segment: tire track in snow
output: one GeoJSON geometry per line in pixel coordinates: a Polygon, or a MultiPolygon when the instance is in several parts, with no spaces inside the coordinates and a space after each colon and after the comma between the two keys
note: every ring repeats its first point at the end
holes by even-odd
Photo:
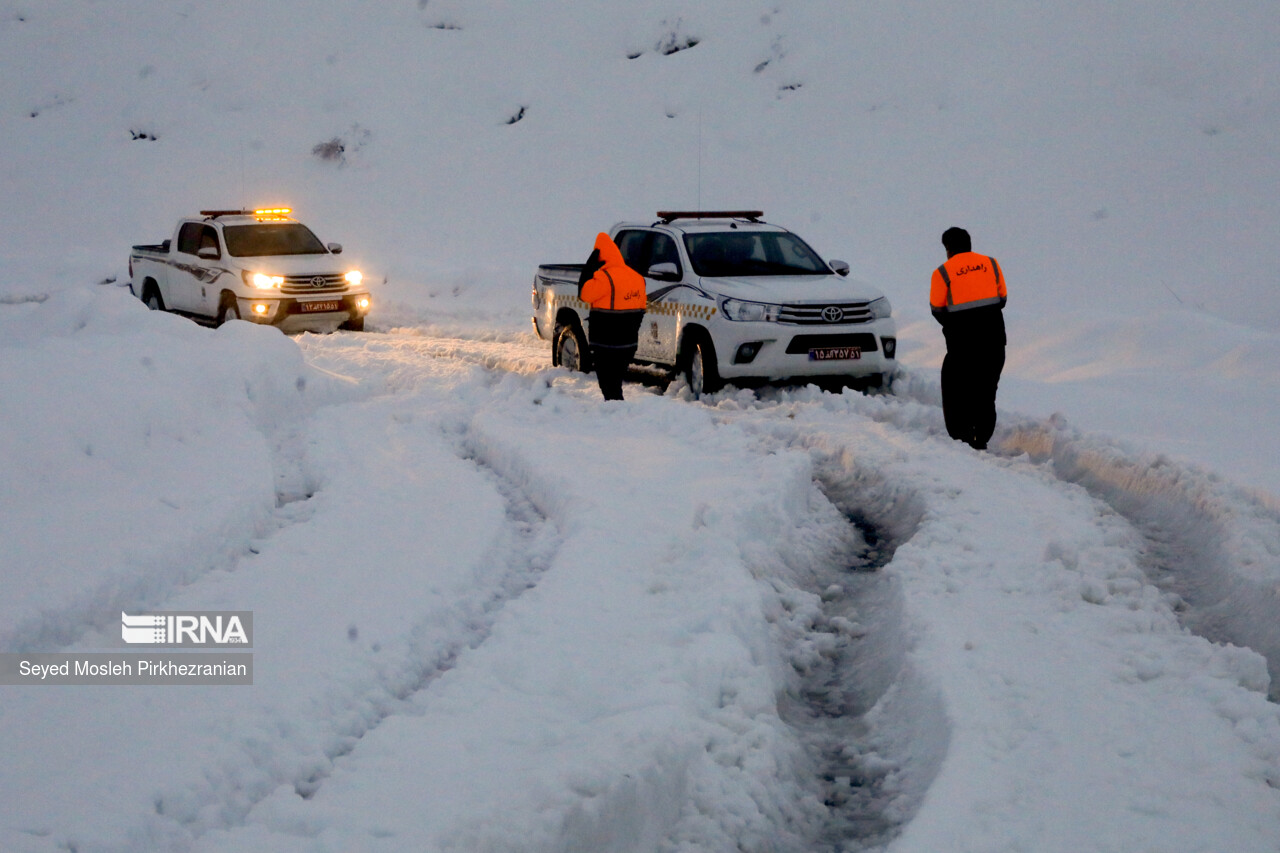
{"type": "MultiPolygon", "coordinates": [[[[821,598],[821,613],[794,652],[793,663],[801,675],[799,692],[781,697],[780,716],[796,733],[813,760],[828,818],[809,848],[815,851],[844,851],[882,844],[894,835],[895,821],[889,816],[883,782],[888,769],[898,769],[895,763],[877,755],[874,760],[862,751],[870,730],[865,716],[897,678],[904,662],[905,646],[896,639],[899,592],[890,578],[878,571],[891,560],[895,545],[884,541],[875,527],[854,521],[854,515],[846,512],[867,547],[848,561],[819,567],[810,579],[810,591],[821,598]]],[[[832,497],[825,483],[818,485],[832,497]]]]}
{"type": "MultiPolygon", "coordinates": [[[[1185,628],[1211,641],[1249,648],[1265,657],[1270,678],[1269,699],[1280,702],[1280,621],[1273,615],[1280,612],[1280,509],[1271,498],[1227,483],[1215,474],[1178,463],[1158,454],[1135,454],[1104,438],[1079,433],[1059,418],[1040,420],[1003,413],[991,446],[994,457],[1007,461],[1026,453],[1032,464],[1045,467],[1061,482],[1078,486],[1128,521],[1146,542],[1143,567],[1151,583],[1182,598],[1178,613],[1185,628]]],[[[896,382],[892,394],[823,398],[814,391],[768,389],[748,409],[763,411],[786,411],[798,403],[843,409],[911,433],[948,442],[937,385],[910,374],[896,382]]]]}
{"type": "Polygon", "coordinates": [[[153,610],[219,572],[237,572],[273,538],[288,528],[309,520],[313,511],[308,502],[320,489],[310,469],[299,428],[295,425],[267,437],[271,447],[275,493],[274,506],[221,521],[194,539],[166,547],[141,559],[128,573],[107,578],[72,601],[42,610],[37,616],[19,623],[0,637],[0,649],[17,653],[49,652],[105,638],[119,639],[119,612],[153,610]]]}
{"type": "Polygon", "coordinates": [[[1081,486],[1130,522],[1142,535],[1146,543],[1143,566],[1152,584],[1181,597],[1180,620],[1189,630],[1214,642],[1248,647],[1266,658],[1271,681],[1269,699],[1280,702],[1280,542],[1280,509],[1262,497],[1225,483],[1213,475],[1174,463],[1163,456],[1134,457],[1099,439],[1086,437],[1060,422],[1024,420],[1002,431],[998,450],[1003,454],[1026,453],[1035,463],[1046,464],[1058,479],[1081,486]]]}
{"type": "MultiPolygon", "coordinates": [[[[780,715],[804,746],[812,761],[816,787],[827,817],[808,840],[806,850],[835,853],[879,849],[891,842],[914,815],[946,752],[947,719],[930,688],[914,675],[908,663],[909,643],[903,622],[901,589],[893,574],[882,571],[891,564],[899,547],[911,541],[924,520],[924,503],[911,489],[887,482],[877,472],[861,467],[854,456],[825,449],[808,449],[814,459],[815,483],[823,495],[849,521],[857,544],[845,557],[816,567],[799,581],[802,590],[821,599],[819,614],[783,641],[800,678],[799,689],[780,698],[780,715]]],[[[806,440],[801,432],[785,442],[805,450],[806,440]]]]}
{"type": "Polygon", "coordinates": [[[477,444],[464,434],[456,450],[459,457],[474,464],[491,480],[506,504],[506,521],[513,541],[507,544],[507,566],[498,585],[469,617],[466,630],[413,664],[408,678],[388,688],[389,704],[381,707],[373,717],[361,719],[360,724],[338,732],[340,740],[324,753],[324,762],[303,778],[293,780],[292,785],[299,796],[306,800],[314,796],[339,760],[357,747],[360,740],[396,713],[412,713],[408,704],[414,696],[429,688],[434,681],[457,666],[460,658],[467,650],[478,648],[489,636],[504,607],[537,585],[538,578],[549,566],[559,545],[559,537],[548,519],[514,481],[505,477],[485,459],[477,444]]]}
{"type": "MultiPolygon", "coordinates": [[[[419,713],[413,700],[457,664],[466,653],[485,642],[505,606],[534,587],[559,547],[559,533],[519,485],[492,466],[466,426],[445,427],[443,437],[456,456],[475,466],[500,496],[505,507],[505,526],[484,562],[502,566],[496,583],[471,600],[456,602],[450,613],[455,623],[444,640],[430,638],[428,629],[439,614],[425,614],[407,629],[412,638],[407,657],[380,675],[375,689],[333,683],[325,686],[327,701],[317,704],[326,716],[323,743],[302,748],[288,738],[285,729],[297,729],[306,723],[292,718],[272,733],[274,742],[257,739],[216,767],[204,767],[202,795],[177,794],[156,798],[155,816],[176,823],[185,837],[196,839],[211,831],[242,827],[253,810],[283,785],[290,786],[301,799],[310,799],[318,792],[342,758],[357,749],[361,740],[395,715],[419,713]]],[[[286,492],[282,512],[304,522],[315,514],[306,508],[311,496],[304,491],[286,492]]]]}
{"type": "MultiPolygon", "coordinates": [[[[1280,546],[1277,510],[1263,498],[1226,485],[1213,476],[1162,460],[1130,455],[1104,440],[1082,436],[1055,425],[1027,420],[999,433],[991,463],[1007,473],[1074,490],[1077,486],[1136,532],[1133,571],[1144,570],[1152,584],[1177,591],[1187,602],[1179,616],[1184,626],[1207,639],[1265,651],[1272,671],[1271,698],[1277,697],[1275,642],[1280,546]]],[[[846,718],[856,702],[837,703],[834,728],[855,745],[846,755],[819,747],[817,753],[828,756],[827,770],[856,801],[847,804],[848,813],[832,807],[831,835],[822,839],[823,849],[862,849],[886,843],[915,815],[947,752],[948,722],[930,689],[906,670],[880,695],[873,685],[862,685],[886,703],[868,718],[855,722],[846,718]],[[899,822],[874,823],[877,815],[889,813],[899,822]],[[899,718],[886,712],[896,700],[899,718]],[[842,769],[839,758],[851,759],[842,769]]],[[[772,392],[756,404],[734,397],[711,401],[725,420],[805,447],[808,417],[821,430],[848,411],[900,429],[910,438],[949,446],[938,407],[909,398],[832,396],[803,392],[772,392]]],[[[890,540],[904,545],[920,522],[922,508],[900,487],[882,481],[851,453],[840,455],[838,431],[813,444],[824,492],[857,523],[883,524],[890,540]]],[[[1120,578],[1114,591],[1107,581],[1082,594],[1089,603],[1125,605],[1133,581],[1120,578]]],[[[893,656],[894,617],[859,637],[859,642],[893,656]]],[[[1261,690],[1262,682],[1245,679],[1241,686],[1261,690]]],[[[853,596],[855,613],[866,604],[853,596]]],[[[892,607],[892,593],[878,605],[892,607]]],[[[896,670],[891,661],[882,673],[896,670]]]]}
{"type": "Polygon", "coordinates": [[[910,677],[907,660],[909,646],[903,622],[901,589],[893,575],[882,571],[891,564],[899,547],[913,539],[924,518],[924,503],[910,490],[892,486],[873,472],[860,468],[852,456],[814,451],[817,483],[824,494],[861,534],[867,549],[853,566],[828,566],[830,583],[821,593],[827,624],[836,632],[836,654],[805,678],[807,714],[803,732],[820,761],[830,819],[814,849],[844,851],[878,849],[892,841],[915,812],[922,792],[929,787],[945,750],[945,742],[933,751],[921,747],[920,730],[946,731],[947,722],[941,708],[910,677]]]}

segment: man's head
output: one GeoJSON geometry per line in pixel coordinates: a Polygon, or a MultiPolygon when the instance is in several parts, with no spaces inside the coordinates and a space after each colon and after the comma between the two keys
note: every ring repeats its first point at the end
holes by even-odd
{"type": "Polygon", "coordinates": [[[950,227],[942,235],[941,240],[949,258],[958,254],[972,251],[970,235],[966,230],[958,227],[950,227]]]}

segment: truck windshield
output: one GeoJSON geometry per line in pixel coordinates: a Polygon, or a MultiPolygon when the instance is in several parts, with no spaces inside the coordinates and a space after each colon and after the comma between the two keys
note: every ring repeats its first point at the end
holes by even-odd
{"type": "Polygon", "coordinates": [[[299,223],[282,223],[276,224],[229,225],[222,228],[229,255],[239,257],[249,257],[310,254],[326,254],[327,250],[310,229],[299,223]]]}
{"type": "Polygon", "coordinates": [[[700,277],[824,275],[832,272],[818,255],[799,238],[788,232],[716,232],[684,235],[684,242],[694,270],[700,277]]]}

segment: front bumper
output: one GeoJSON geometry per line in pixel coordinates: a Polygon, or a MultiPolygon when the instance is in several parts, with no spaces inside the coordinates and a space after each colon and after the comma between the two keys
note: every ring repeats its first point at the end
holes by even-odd
{"type": "Polygon", "coordinates": [[[266,325],[275,325],[287,333],[307,331],[324,332],[333,331],[347,321],[365,316],[368,312],[371,304],[368,293],[338,293],[327,297],[303,299],[287,297],[274,298],[238,297],[241,318],[266,325]]]}
{"type": "Polygon", "coordinates": [[[891,318],[864,323],[841,325],[796,325],[772,322],[739,322],[720,320],[711,331],[716,347],[719,374],[726,379],[756,379],[776,381],[800,377],[825,377],[829,376],[862,377],[892,373],[896,367],[896,325],[891,318]],[[817,349],[840,357],[827,359],[811,358],[810,351],[817,349]],[[859,356],[851,359],[852,351],[859,356]]]}

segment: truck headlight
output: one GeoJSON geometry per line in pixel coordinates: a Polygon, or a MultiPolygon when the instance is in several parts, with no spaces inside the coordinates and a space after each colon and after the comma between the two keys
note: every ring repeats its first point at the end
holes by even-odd
{"type": "Polygon", "coordinates": [[[362,313],[367,312],[370,306],[370,300],[368,294],[360,294],[353,299],[354,306],[357,311],[362,313]]]}
{"type": "Polygon", "coordinates": [[[891,315],[891,306],[887,297],[882,297],[872,301],[867,305],[873,319],[888,319],[891,315]]]}
{"type": "Polygon", "coordinates": [[[748,322],[777,321],[781,306],[774,304],[751,302],[733,299],[724,299],[721,304],[721,309],[725,317],[732,321],[748,322]]]}
{"type": "Polygon", "coordinates": [[[362,273],[357,270],[353,270],[346,273],[344,277],[346,281],[349,285],[357,285],[361,284],[363,277],[362,273]]]}
{"type": "Polygon", "coordinates": [[[246,285],[261,289],[275,289],[281,287],[284,280],[283,276],[255,273],[246,270],[242,272],[242,278],[246,285]]]}

